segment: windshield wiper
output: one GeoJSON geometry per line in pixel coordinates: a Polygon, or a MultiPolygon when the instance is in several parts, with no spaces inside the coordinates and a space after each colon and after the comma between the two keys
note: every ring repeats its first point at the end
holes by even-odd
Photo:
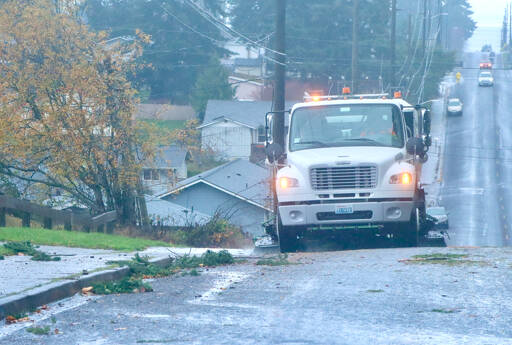
{"type": "MultiPolygon", "coordinates": [[[[344,139],[344,142],[349,141],[359,141],[364,142],[378,146],[384,145],[380,142],[372,139],[366,138],[355,138],[353,139],[344,139]]],[[[336,143],[339,144],[343,144],[341,143],[336,143]]]]}
{"type": "Polygon", "coordinates": [[[301,142],[296,144],[303,145],[315,145],[317,147],[328,147],[330,146],[326,143],[319,141],[307,141],[305,142],[301,142]]]}

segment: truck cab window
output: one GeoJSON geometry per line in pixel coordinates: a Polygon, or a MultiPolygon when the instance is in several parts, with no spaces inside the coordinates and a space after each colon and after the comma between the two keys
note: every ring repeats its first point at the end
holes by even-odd
{"type": "Polygon", "coordinates": [[[295,111],[292,117],[290,136],[290,150],[292,151],[324,147],[365,146],[403,147],[404,143],[403,122],[400,110],[396,106],[389,104],[355,104],[352,105],[320,106],[316,107],[300,108],[295,111]]]}

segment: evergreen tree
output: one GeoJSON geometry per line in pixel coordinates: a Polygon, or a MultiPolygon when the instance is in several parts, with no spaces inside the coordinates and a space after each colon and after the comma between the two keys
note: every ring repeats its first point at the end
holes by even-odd
{"type": "Polygon", "coordinates": [[[209,99],[218,100],[229,100],[233,98],[236,90],[229,84],[228,79],[229,75],[226,69],[221,66],[213,66],[203,70],[198,77],[191,95],[191,104],[198,113],[201,121],[203,120],[207,104],[209,99]]]}
{"type": "MultiPolygon", "coordinates": [[[[137,29],[151,36],[151,42],[145,49],[140,62],[144,65],[143,69],[133,77],[133,81],[138,88],[146,87],[150,88],[150,99],[167,99],[176,104],[185,104],[189,102],[189,96],[198,76],[202,70],[213,66],[219,66],[219,59],[212,60],[212,56],[226,56],[230,53],[221,47],[225,39],[217,28],[202,16],[200,12],[187,1],[161,0],[86,0],[85,5],[85,12],[89,23],[95,30],[108,30],[110,37],[133,36],[137,29]]],[[[212,14],[222,18],[224,2],[220,0],[204,0],[202,5],[212,14]]]]}

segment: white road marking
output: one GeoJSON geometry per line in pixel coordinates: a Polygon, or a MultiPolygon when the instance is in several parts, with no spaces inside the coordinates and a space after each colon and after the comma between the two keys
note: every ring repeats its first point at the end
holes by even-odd
{"type": "Polygon", "coordinates": [[[126,313],[125,315],[130,317],[137,318],[152,318],[156,319],[171,318],[172,316],[168,314],[149,314],[131,313],[126,313]]]}
{"type": "Polygon", "coordinates": [[[240,282],[248,278],[249,274],[244,273],[240,272],[234,272],[231,271],[227,272],[218,272],[212,274],[220,275],[220,278],[214,281],[213,287],[204,293],[199,297],[193,300],[189,300],[188,302],[198,304],[202,303],[206,301],[211,301],[215,300],[218,295],[222,292],[228,289],[232,284],[240,282]]]}

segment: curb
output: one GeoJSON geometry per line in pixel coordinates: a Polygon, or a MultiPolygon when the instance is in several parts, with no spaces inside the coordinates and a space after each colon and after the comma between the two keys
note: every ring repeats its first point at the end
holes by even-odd
{"type": "MultiPolygon", "coordinates": [[[[18,294],[0,299],[0,321],[9,315],[31,311],[43,305],[51,303],[74,295],[82,290],[82,288],[87,287],[95,283],[117,280],[124,278],[129,274],[129,267],[121,267],[119,268],[102,271],[83,276],[75,280],[51,283],[40,287],[35,288],[27,292],[18,294]]],[[[149,261],[155,265],[164,266],[170,264],[174,258],[168,257],[149,261]]]]}

